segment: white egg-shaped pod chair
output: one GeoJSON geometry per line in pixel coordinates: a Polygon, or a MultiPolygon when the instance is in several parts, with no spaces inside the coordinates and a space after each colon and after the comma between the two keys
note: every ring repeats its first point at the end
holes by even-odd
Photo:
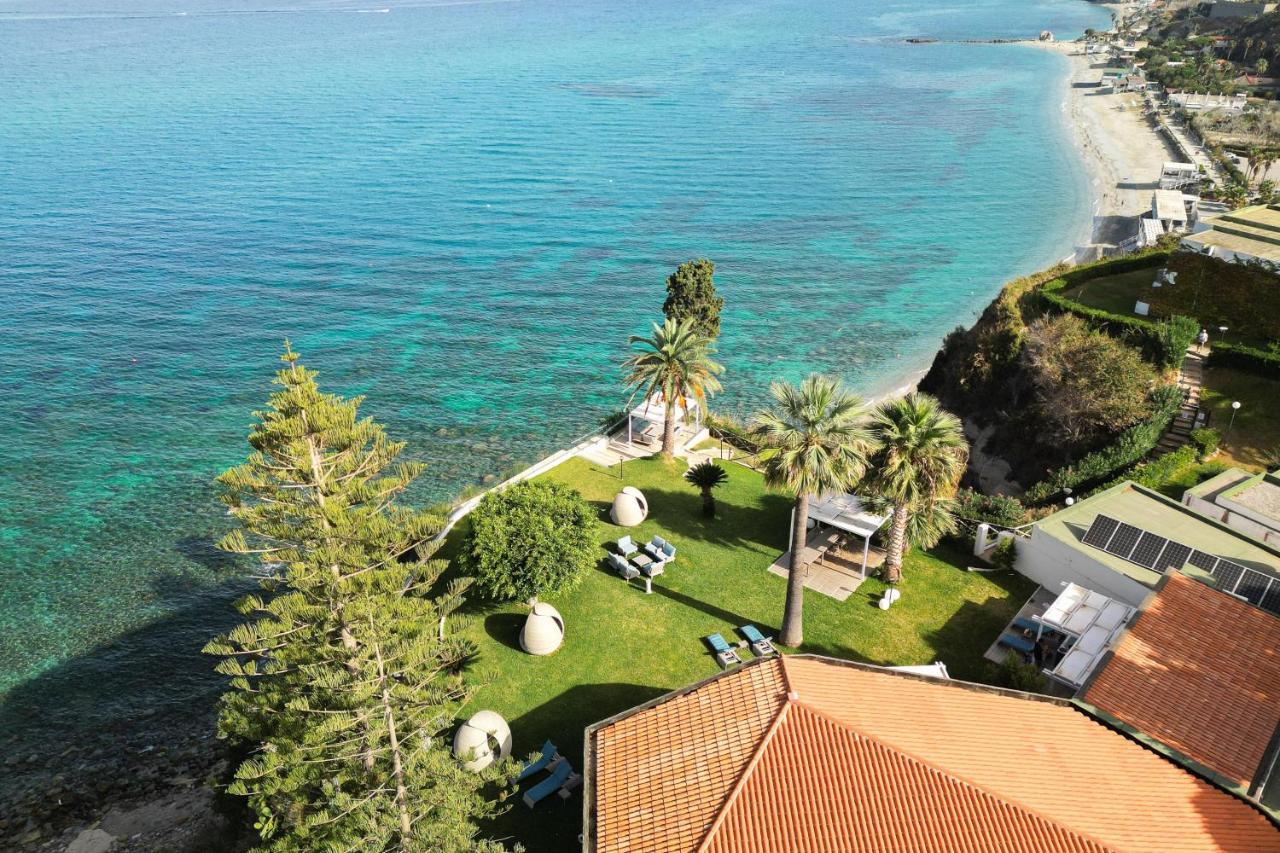
{"type": "Polygon", "coordinates": [[[528,653],[534,655],[549,655],[559,648],[564,639],[565,625],[563,617],[552,605],[544,602],[534,602],[520,634],[520,646],[528,653]]]}
{"type": "Polygon", "coordinates": [[[638,525],[644,521],[648,513],[647,500],[641,491],[628,485],[622,489],[614,498],[610,512],[613,522],[619,526],[630,527],[638,525]]]}
{"type": "Polygon", "coordinates": [[[477,772],[510,755],[512,748],[512,738],[509,726],[502,716],[491,710],[481,710],[459,727],[455,735],[453,747],[454,755],[463,761],[463,766],[470,771],[477,772]]]}

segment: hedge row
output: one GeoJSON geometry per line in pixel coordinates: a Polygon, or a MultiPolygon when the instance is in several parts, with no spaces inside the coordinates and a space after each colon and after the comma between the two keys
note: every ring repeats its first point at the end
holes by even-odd
{"type": "Polygon", "coordinates": [[[1208,361],[1209,365],[1233,368],[1268,378],[1280,378],[1280,353],[1266,351],[1240,344],[1216,342],[1212,344],[1208,361]]]}
{"type": "Polygon", "coordinates": [[[762,448],[746,427],[725,416],[718,416],[709,412],[706,421],[706,425],[711,436],[730,444],[747,453],[758,453],[762,448]]]}
{"type": "Polygon", "coordinates": [[[1153,450],[1181,408],[1184,399],[1182,391],[1174,385],[1157,388],[1152,395],[1150,417],[1123,432],[1113,443],[1084,457],[1074,465],[1057,470],[1028,490],[1024,497],[1025,502],[1034,504],[1043,502],[1069,488],[1078,491],[1086,489],[1111,477],[1142,459],[1153,450]]]}
{"type": "Polygon", "coordinates": [[[1145,268],[1157,269],[1167,262],[1169,255],[1164,252],[1154,252],[1081,267],[1047,283],[1040,289],[1040,296],[1045,309],[1074,314],[1096,329],[1122,339],[1140,349],[1147,360],[1170,369],[1180,364],[1186,349],[1193,341],[1199,327],[1187,334],[1187,330],[1194,321],[1165,324],[1138,317],[1123,315],[1083,305],[1064,296],[1062,291],[1090,280],[1145,268]]]}
{"type": "MultiPolygon", "coordinates": [[[[1079,267],[1043,285],[1039,292],[1042,304],[1046,309],[1072,313],[1096,328],[1123,339],[1140,348],[1148,360],[1170,367],[1175,367],[1194,338],[1189,318],[1174,317],[1170,323],[1162,323],[1140,317],[1121,315],[1083,305],[1062,295],[1063,290],[1089,280],[1144,268],[1161,266],[1170,259],[1169,252],[1154,251],[1079,267]]],[[[1209,360],[1210,365],[1230,367],[1270,378],[1280,377],[1280,354],[1239,344],[1214,342],[1209,360]]]]}

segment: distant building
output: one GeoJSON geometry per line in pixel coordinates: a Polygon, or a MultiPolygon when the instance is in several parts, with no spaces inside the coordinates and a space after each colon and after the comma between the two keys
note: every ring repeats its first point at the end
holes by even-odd
{"type": "Polygon", "coordinates": [[[1184,193],[1180,190],[1168,189],[1159,189],[1153,192],[1151,214],[1151,218],[1160,222],[1164,232],[1169,233],[1186,230],[1194,223],[1199,200],[1198,196],[1184,193]]]}
{"type": "Polygon", "coordinates": [[[1127,481],[1048,516],[1032,525],[1030,537],[1017,540],[1015,570],[1055,593],[1071,582],[1131,606],[1139,606],[1169,572],[1180,571],[1274,613],[1280,613],[1280,551],[1157,493],[1127,481]]]}
{"type": "Polygon", "coordinates": [[[1183,237],[1180,247],[1232,262],[1259,262],[1271,265],[1280,265],[1280,205],[1254,205],[1200,219],[1192,233],[1183,237]]]}
{"type": "Polygon", "coordinates": [[[1247,105],[1247,97],[1243,94],[1230,95],[1186,92],[1171,89],[1168,93],[1168,100],[1173,104],[1189,111],[1195,111],[1213,109],[1220,109],[1232,112],[1242,112],[1247,105]]]}
{"type": "Polygon", "coordinates": [[[1163,190],[1180,190],[1187,186],[1198,183],[1201,179],[1199,167],[1194,163],[1167,162],[1163,164],[1159,181],[1159,188],[1163,190]]]}
{"type": "Polygon", "coordinates": [[[1231,467],[1218,475],[1186,491],[1183,495],[1183,503],[1191,509],[1269,545],[1280,546],[1280,471],[1256,474],[1231,467]]]}
{"type": "Polygon", "coordinates": [[[1212,19],[1239,18],[1254,18],[1275,11],[1278,3],[1272,2],[1252,2],[1248,0],[1218,0],[1210,4],[1208,17],[1212,19]]]}

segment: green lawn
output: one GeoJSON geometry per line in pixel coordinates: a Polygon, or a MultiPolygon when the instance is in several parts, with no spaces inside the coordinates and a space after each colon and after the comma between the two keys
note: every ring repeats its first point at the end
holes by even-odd
{"type": "Polygon", "coordinates": [[[1153,266],[1114,275],[1088,280],[1077,286],[1063,290],[1063,296],[1086,306],[1126,316],[1134,316],[1133,309],[1137,301],[1148,301],[1157,269],[1153,266]]]}
{"type": "Polygon", "coordinates": [[[1211,411],[1210,425],[1220,431],[1223,436],[1220,458],[1234,465],[1254,470],[1262,470],[1267,452],[1280,447],[1280,382],[1227,368],[1218,367],[1206,369],[1201,403],[1211,411]],[[1231,404],[1234,400],[1242,403],[1233,425],[1231,404]]]}
{"type": "MultiPolygon", "coordinates": [[[[493,678],[468,709],[493,708],[511,721],[517,755],[533,751],[549,736],[580,770],[584,726],[715,672],[719,669],[700,639],[713,631],[736,641],[735,627],[752,622],[771,635],[779,628],[786,581],[765,571],[784,549],[791,503],[785,495],[766,492],[759,473],[728,463],[729,481],[716,492],[721,514],[714,521],[703,518],[698,492],[683,482],[683,462],[668,466],[655,458],[628,462],[621,481],[616,473],[575,458],[544,475],[575,487],[600,510],[602,545],[628,533],[642,543],[657,532],[678,545],[678,557],[647,596],[638,582],[629,584],[599,565],[573,594],[548,598],[562,613],[568,627],[564,646],[550,657],[536,658],[519,651],[518,636],[525,610],[517,604],[482,610],[481,668],[493,678]],[[608,504],[624,483],[640,488],[650,501],[651,515],[643,525],[629,531],[608,523],[608,504]]],[[[803,650],[880,664],[915,664],[943,660],[955,677],[977,679],[985,673],[981,654],[1034,588],[1018,575],[992,576],[965,572],[966,553],[943,549],[934,554],[912,553],[905,568],[901,601],[888,613],[874,607],[885,586],[870,579],[844,604],[810,591],[805,602],[806,643],[803,650]]],[[[581,828],[581,795],[568,800],[546,799],[532,812],[518,800],[492,831],[525,844],[531,851],[571,849],[581,828]]]]}

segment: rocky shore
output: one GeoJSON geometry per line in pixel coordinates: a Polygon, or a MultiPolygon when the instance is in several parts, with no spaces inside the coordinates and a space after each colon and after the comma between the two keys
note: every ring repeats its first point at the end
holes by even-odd
{"type": "Polygon", "coordinates": [[[191,851],[236,850],[246,846],[239,837],[238,803],[226,802],[213,792],[228,770],[226,747],[214,737],[213,701],[199,708],[178,712],[144,715],[119,725],[93,731],[48,730],[37,747],[38,719],[0,740],[0,850],[100,853],[139,850],[191,851]]]}

